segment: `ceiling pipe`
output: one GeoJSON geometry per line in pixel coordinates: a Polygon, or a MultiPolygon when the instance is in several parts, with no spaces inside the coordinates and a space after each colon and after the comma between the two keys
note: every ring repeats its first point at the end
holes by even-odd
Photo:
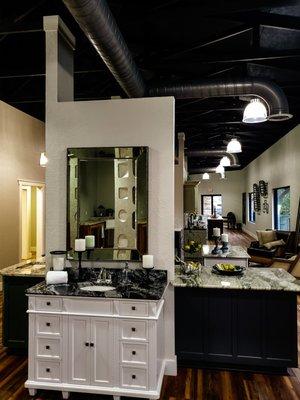
{"type": "Polygon", "coordinates": [[[287,120],[293,116],[290,114],[286,96],[280,87],[275,83],[256,78],[232,82],[209,80],[195,82],[178,85],[165,85],[154,87],[147,89],[141,74],[137,67],[111,12],[105,0],[62,0],[80,26],[117,81],[129,97],[143,97],[148,95],[152,97],[173,96],[178,99],[195,98],[223,97],[230,96],[240,96],[259,97],[265,102],[269,109],[269,113],[268,120],[273,121],[287,120]]]}
{"type": "Polygon", "coordinates": [[[146,93],[146,88],[140,72],[137,67],[111,12],[105,0],[62,0],[94,47],[104,62],[119,84],[129,97],[144,97],[146,93]]]}
{"type": "Polygon", "coordinates": [[[184,153],[189,157],[216,157],[221,156],[219,157],[227,156],[230,160],[231,164],[230,167],[240,167],[240,165],[239,160],[237,155],[233,153],[227,153],[226,150],[191,150],[184,153]]]}
{"type": "Polygon", "coordinates": [[[290,119],[292,116],[289,112],[289,108],[287,99],[283,91],[276,83],[264,80],[258,78],[250,79],[232,82],[228,81],[228,82],[212,80],[198,81],[194,83],[175,85],[164,85],[156,87],[151,87],[149,90],[149,96],[173,96],[178,99],[193,98],[228,97],[226,96],[240,96],[259,97],[265,102],[269,110],[268,120],[273,121],[277,121],[290,119]]]}

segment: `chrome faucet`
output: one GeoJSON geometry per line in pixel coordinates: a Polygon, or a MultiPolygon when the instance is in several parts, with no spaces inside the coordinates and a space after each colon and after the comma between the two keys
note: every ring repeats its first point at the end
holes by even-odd
{"type": "Polygon", "coordinates": [[[104,280],[106,279],[106,269],[103,267],[101,267],[99,273],[98,277],[96,282],[99,283],[104,280]]]}
{"type": "Polygon", "coordinates": [[[123,284],[127,284],[129,283],[128,274],[130,270],[129,265],[129,263],[127,262],[125,262],[125,266],[123,270],[122,271],[122,282],[123,284]]]}

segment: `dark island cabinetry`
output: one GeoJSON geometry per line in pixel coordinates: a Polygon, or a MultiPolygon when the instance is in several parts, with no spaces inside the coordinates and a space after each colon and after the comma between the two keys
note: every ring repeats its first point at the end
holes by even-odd
{"type": "Polygon", "coordinates": [[[243,290],[184,288],[176,287],[175,292],[175,300],[176,352],[179,365],[191,366],[234,367],[244,368],[283,369],[297,366],[297,294],[293,292],[253,290],[243,290]]]}
{"type": "Polygon", "coordinates": [[[26,349],[28,342],[28,322],[27,307],[28,309],[27,298],[25,292],[29,288],[44,280],[44,277],[20,276],[3,276],[3,296],[4,300],[3,309],[3,345],[11,349],[26,349]]]}

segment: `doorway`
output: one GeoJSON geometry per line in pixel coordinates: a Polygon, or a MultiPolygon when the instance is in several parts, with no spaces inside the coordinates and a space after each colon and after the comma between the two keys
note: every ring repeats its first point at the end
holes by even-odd
{"type": "Polygon", "coordinates": [[[20,207],[20,244],[19,257],[20,261],[40,258],[44,253],[45,220],[44,213],[44,194],[45,184],[38,182],[33,182],[19,181],[20,207]]]}
{"type": "Polygon", "coordinates": [[[218,216],[222,216],[222,195],[220,194],[215,194],[213,195],[202,195],[201,198],[201,207],[202,215],[210,216],[214,214],[214,210],[218,216]]]}

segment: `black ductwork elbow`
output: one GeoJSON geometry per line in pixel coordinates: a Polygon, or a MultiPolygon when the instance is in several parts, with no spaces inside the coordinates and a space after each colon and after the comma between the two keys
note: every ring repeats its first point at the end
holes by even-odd
{"type": "Polygon", "coordinates": [[[226,96],[240,96],[259,97],[265,102],[269,110],[268,120],[275,121],[290,119],[292,116],[289,112],[289,106],[285,94],[279,86],[273,82],[260,79],[247,79],[245,80],[232,82],[228,82],[212,80],[198,81],[193,83],[177,85],[168,85],[149,88],[149,95],[153,97],[169,96],[173,96],[178,99],[195,98],[228,97],[226,96]]]}
{"type": "Polygon", "coordinates": [[[240,163],[237,154],[233,153],[228,153],[227,151],[223,150],[190,150],[185,153],[186,156],[190,158],[195,157],[223,157],[225,156],[229,158],[231,163],[230,167],[240,167],[240,163]]]}
{"type": "Polygon", "coordinates": [[[105,0],[62,0],[71,13],[96,50],[99,54],[106,65],[117,81],[129,97],[144,97],[146,90],[145,85],[141,74],[136,65],[111,12],[105,0]]]}

